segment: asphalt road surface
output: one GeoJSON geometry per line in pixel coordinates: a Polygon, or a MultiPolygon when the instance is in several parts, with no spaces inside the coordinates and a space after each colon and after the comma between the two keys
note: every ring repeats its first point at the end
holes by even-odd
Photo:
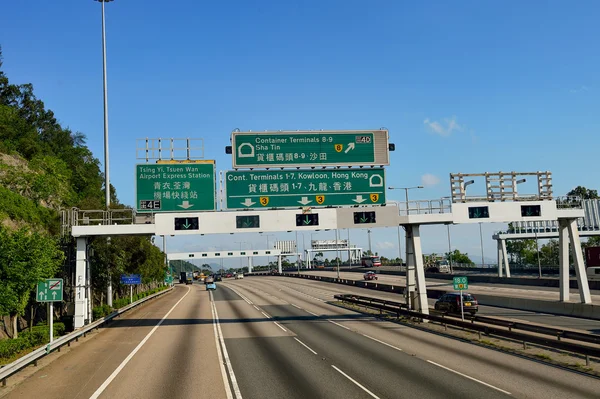
{"type": "Polygon", "coordinates": [[[203,285],[176,285],[172,293],[151,301],[61,352],[47,357],[47,364],[28,369],[31,373],[15,386],[0,389],[0,395],[9,398],[256,398],[498,398],[502,397],[535,398],[597,398],[598,379],[593,378],[412,328],[372,318],[326,303],[332,297],[331,284],[280,277],[251,277],[220,282],[216,291],[207,292],[203,285]]]}

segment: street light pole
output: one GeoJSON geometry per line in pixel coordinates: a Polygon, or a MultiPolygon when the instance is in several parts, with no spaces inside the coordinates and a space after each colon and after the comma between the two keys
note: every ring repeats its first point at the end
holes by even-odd
{"type": "MultiPolygon", "coordinates": [[[[109,211],[110,205],[110,190],[109,167],[109,153],[108,130],[108,102],[107,97],[108,93],[107,86],[106,48],[105,21],[105,3],[114,0],[95,0],[101,2],[102,28],[102,42],[103,64],[103,95],[104,117],[104,152],[105,186],[105,202],[106,210],[109,211]]],[[[107,304],[111,307],[113,303],[112,299],[112,277],[109,268],[109,275],[107,289],[107,304]]]]}

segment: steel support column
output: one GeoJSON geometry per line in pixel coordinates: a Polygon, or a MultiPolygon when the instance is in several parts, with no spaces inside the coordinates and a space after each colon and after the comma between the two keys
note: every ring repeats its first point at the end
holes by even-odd
{"type": "Polygon", "coordinates": [[[506,273],[506,277],[510,278],[511,277],[510,266],[509,264],[507,251],[506,244],[506,240],[502,239],[501,241],[500,239],[503,261],[504,269],[506,273]]]}
{"type": "Polygon", "coordinates": [[[413,247],[413,234],[412,225],[405,225],[406,257],[406,282],[405,299],[409,310],[415,310],[415,267],[416,261],[414,252],[413,247]]]}
{"type": "Polygon", "coordinates": [[[416,285],[417,311],[425,314],[429,314],[429,310],[428,303],[423,260],[419,225],[412,225],[412,240],[413,254],[415,259],[416,285]]]}
{"type": "Polygon", "coordinates": [[[570,294],[569,290],[570,286],[569,269],[569,245],[568,220],[562,219],[558,219],[559,227],[559,280],[560,302],[566,302],[570,301],[570,294]]]}
{"type": "Polygon", "coordinates": [[[568,224],[568,229],[573,256],[575,269],[579,290],[580,299],[581,303],[588,304],[592,303],[583,256],[577,223],[577,219],[569,219],[568,224]]]}
{"type": "Polygon", "coordinates": [[[86,283],[87,255],[87,237],[79,237],[76,241],[76,266],[74,283],[75,281],[75,298],[74,321],[74,328],[82,328],[85,324],[85,320],[88,318],[87,309],[86,283]]]}
{"type": "Polygon", "coordinates": [[[278,255],[278,273],[282,273],[282,255],[278,255]]]}
{"type": "Polygon", "coordinates": [[[497,239],[497,251],[498,277],[503,277],[503,271],[504,263],[502,249],[501,239],[497,239]]]}

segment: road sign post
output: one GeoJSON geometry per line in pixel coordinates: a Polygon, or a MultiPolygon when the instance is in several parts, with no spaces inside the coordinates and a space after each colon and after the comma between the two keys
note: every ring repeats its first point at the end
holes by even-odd
{"type": "Polygon", "coordinates": [[[454,289],[459,291],[460,299],[461,314],[461,318],[464,322],[463,294],[462,296],[462,294],[463,290],[467,290],[468,288],[468,278],[463,276],[464,277],[454,277],[453,279],[453,283],[454,289]]]}
{"type": "Polygon", "coordinates": [[[232,164],[234,169],[243,168],[298,167],[307,166],[362,166],[366,165],[379,166],[389,165],[388,130],[362,130],[360,131],[326,131],[248,132],[233,132],[231,137],[232,143],[232,164]]]}
{"type": "Polygon", "coordinates": [[[228,209],[275,208],[298,208],[310,206],[379,205],[385,204],[385,172],[383,168],[370,168],[368,169],[285,170],[269,171],[227,171],[225,176],[226,184],[226,204],[228,209]]]}
{"type": "Polygon", "coordinates": [[[132,291],[133,285],[141,284],[141,277],[142,276],[133,274],[134,275],[121,275],[121,283],[130,286],[130,303],[132,303],[133,302],[132,297],[132,291]]]}
{"type": "Polygon", "coordinates": [[[216,207],[216,193],[215,165],[213,160],[206,163],[152,164],[136,164],[136,202],[137,212],[143,213],[170,212],[214,211],[216,207]]]}
{"type": "Polygon", "coordinates": [[[48,302],[49,304],[48,308],[49,322],[49,342],[53,343],[53,301],[63,301],[63,279],[47,279],[39,282],[38,281],[36,293],[36,300],[39,302],[48,302]]]}

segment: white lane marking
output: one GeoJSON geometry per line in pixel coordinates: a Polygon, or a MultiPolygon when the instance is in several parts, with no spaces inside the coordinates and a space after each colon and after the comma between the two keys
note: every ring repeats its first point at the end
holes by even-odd
{"type": "Polygon", "coordinates": [[[294,337],[295,340],[302,345],[311,352],[315,355],[317,355],[317,352],[312,349],[309,347],[304,343],[298,339],[299,338],[294,337]]]}
{"type": "Polygon", "coordinates": [[[348,375],[334,365],[332,365],[333,368],[348,379],[367,393],[372,397],[377,399],[381,399],[365,387],[348,375]]]}
{"type": "Polygon", "coordinates": [[[219,363],[220,368],[223,381],[226,392],[227,399],[231,399],[233,398],[230,386],[228,380],[227,373],[225,369],[222,353],[220,349],[219,335],[217,329],[217,324],[215,315],[215,311],[212,305],[212,297],[211,300],[211,310],[213,321],[213,328],[215,340],[219,363]]]}
{"type": "Polygon", "coordinates": [[[308,310],[304,309],[306,312],[314,316],[317,316],[318,318],[319,315],[308,310]]]}
{"type": "Polygon", "coordinates": [[[511,393],[487,383],[457,371],[442,365],[434,362],[430,360],[427,360],[427,362],[444,369],[474,381],[489,387],[493,389],[497,390],[506,394],[511,395],[511,393]]]}
{"type": "Polygon", "coordinates": [[[402,349],[385,342],[378,339],[365,334],[360,334],[367,338],[382,344],[397,350],[399,351],[403,351],[402,349]]]}
{"type": "Polygon", "coordinates": [[[237,290],[230,286],[229,288],[233,291],[239,296],[246,302],[251,305],[253,305],[253,302],[248,299],[247,297],[242,294],[237,290]]]}
{"type": "Polygon", "coordinates": [[[252,306],[257,310],[260,311],[260,309],[255,305],[252,306]]]}
{"type": "Polygon", "coordinates": [[[264,312],[261,311],[261,312],[265,317],[270,318],[271,318],[269,315],[264,312]]]}
{"type": "Polygon", "coordinates": [[[144,338],[133,350],[121,363],[113,372],[94,393],[89,399],[95,399],[99,397],[104,391],[108,386],[117,376],[127,364],[148,340],[154,333],[158,328],[171,313],[179,304],[189,293],[191,291],[191,287],[187,287],[188,289],[185,295],[176,302],[176,303],[144,338]]]}
{"type": "Polygon", "coordinates": [[[292,306],[298,309],[302,309],[301,310],[303,309],[299,306],[292,303],[290,303],[292,306]]]}
{"type": "Polygon", "coordinates": [[[276,325],[285,332],[287,332],[287,330],[281,325],[277,322],[274,322],[275,326],[276,325]]]}
{"type": "Polygon", "coordinates": [[[225,361],[233,389],[234,394],[237,399],[242,399],[242,396],[234,373],[228,354],[225,344],[222,331],[219,320],[218,312],[217,311],[212,292],[210,292],[211,303],[214,313],[214,319],[213,319],[216,324],[222,351],[223,351],[223,357],[225,361]]]}
{"type": "Polygon", "coordinates": [[[347,330],[352,330],[348,327],[331,320],[326,320],[329,322],[343,328],[347,330]]]}

